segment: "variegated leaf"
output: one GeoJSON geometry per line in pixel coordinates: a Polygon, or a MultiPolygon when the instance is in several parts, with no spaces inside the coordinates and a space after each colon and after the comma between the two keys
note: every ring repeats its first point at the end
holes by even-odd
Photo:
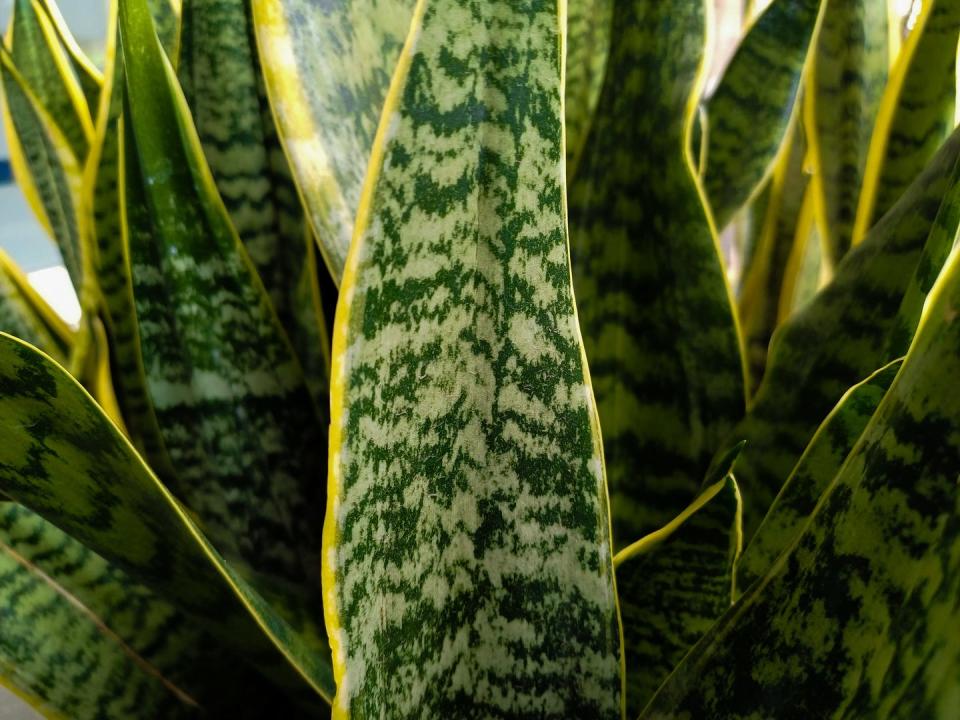
{"type": "Polygon", "coordinates": [[[63,321],[29,284],[27,279],[6,253],[0,250],[0,331],[16,336],[38,347],[62,364],[69,355],[72,342],[72,333],[63,321]]]}
{"type": "Polygon", "coordinates": [[[576,298],[600,414],[610,489],[615,544],[619,547],[669,522],[694,498],[711,457],[744,411],[744,378],[738,330],[714,232],[689,155],[689,141],[702,79],[705,6],[700,0],[633,0],[616,4],[607,77],[577,175],[570,188],[571,251],[576,298]]]}
{"type": "Polygon", "coordinates": [[[180,505],[151,472],[90,396],[61,368],[27,344],[0,333],[0,449],[0,491],[35,512],[208,627],[218,640],[280,684],[291,697],[319,709],[320,698],[332,698],[333,681],[327,644],[308,630],[296,632],[211,546],[180,505]]]}
{"type": "Polygon", "coordinates": [[[621,716],[620,645],[600,436],[577,323],[570,277],[565,224],[562,77],[564,21],[561,2],[497,0],[421,0],[384,109],[338,305],[334,337],[330,478],[324,538],[324,605],[338,685],[333,717],[407,717],[616,718],[621,716]]]}
{"type": "Polygon", "coordinates": [[[266,84],[279,132],[325,263],[338,284],[342,275],[368,162],[387,89],[411,21],[414,0],[339,0],[317,3],[307,0],[252,0],[253,16],[266,84]]]}
{"type": "Polygon", "coordinates": [[[104,80],[102,73],[80,47],[70,30],[59,9],[55,0],[41,0],[41,6],[48,16],[63,49],[69,60],[70,66],[81,87],[91,120],[95,120],[95,116],[99,103],[99,99],[104,80]]]}
{"type": "Polygon", "coordinates": [[[700,718],[725,715],[733,708],[744,717],[891,718],[946,718],[956,714],[956,679],[960,673],[960,645],[956,631],[960,618],[960,499],[956,487],[960,468],[960,394],[955,391],[960,368],[960,250],[955,250],[930,296],[917,336],[893,384],[817,507],[804,532],[682,661],[641,717],[700,718]]]}
{"type": "Polygon", "coordinates": [[[594,115],[605,75],[610,46],[611,25],[614,1],[610,0],[570,0],[568,4],[567,33],[567,51],[565,71],[565,123],[568,178],[573,177],[594,115]]]}

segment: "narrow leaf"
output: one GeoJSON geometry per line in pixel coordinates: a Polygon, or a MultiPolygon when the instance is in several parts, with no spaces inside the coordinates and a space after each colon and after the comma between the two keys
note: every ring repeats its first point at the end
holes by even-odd
{"type": "Polygon", "coordinates": [[[38,347],[62,364],[69,354],[71,338],[70,331],[55,313],[29,285],[27,280],[6,253],[0,250],[0,331],[13,335],[38,347]]]}
{"type": "Polygon", "coordinates": [[[99,98],[103,83],[103,74],[80,47],[59,10],[55,0],[41,0],[42,7],[48,16],[62,47],[70,62],[70,66],[80,85],[91,120],[99,104],[99,98]]]}
{"type": "Polygon", "coordinates": [[[751,26],[726,69],[716,90],[706,103],[710,126],[704,186],[718,227],[723,228],[739,208],[743,206],[772,171],[779,156],[788,152],[782,149],[795,118],[801,84],[812,48],[816,46],[817,30],[827,2],[820,0],[775,0],[751,26]]]}
{"type": "Polygon", "coordinates": [[[334,0],[319,4],[305,0],[252,0],[253,14],[266,85],[282,141],[324,260],[336,282],[340,282],[352,234],[365,172],[391,76],[410,24],[414,0],[334,0]]]}
{"type": "Polygon", "coordinates": [[[565,85],[565,122],[568,174],[568,179],[574,176],[599,98],[605,75],[610,46],[611,24],[613,12],[613,0],[569,0],[568,5],[567,28],[567,45],[565,85]]]}
{"type": "Polygon", "coordinates": [[[571,252],[577,304],[600,413],[609,479],[615,543],[618,547],[669,522],[694,498],[711,457],[744,410],[744,382],[738,330],[712,224],[705,209],[689,153],[689,143],[703,71],[705,7],[701,1],[633,0],[616,4],[607,77],[577,176],[570,187],[571,252]]]}
{"type": "Polygon", "coordinates": [[[469,707],[476,716],[560,718],[621,716],[620,646],[600,438],[574,307],[565,229],[562,91],[563,3],[502,0],[421,0],[384,109],[344,279],[335,323],[328,512],[324,530],[324,605],[338,685],[334,716],[458,717],[469,707]]]}

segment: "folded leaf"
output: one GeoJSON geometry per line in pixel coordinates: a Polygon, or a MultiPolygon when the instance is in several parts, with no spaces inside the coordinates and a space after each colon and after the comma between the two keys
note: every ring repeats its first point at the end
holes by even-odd
{"type": "Polygon", "coordinates": [[[956,104],[956,52],[960,22],[960,0],[928,0],[924,4],[887,84],[872,134],[853,236],[854,245],[859,242],[872,225],[889,209],[924,167],[955,126],[954,115],[956,104]]]}
{"type": "Polygon", "coordinates": [[[960,460],[960,396],[955,387],[960,367],[960,252],[954,252],[931,295],[917,335],[896,379],[798,540],[684,659],[641,717],[699,718],[720,716],[733,707],[740,716],[842,718],[934,717],[956,699],[956,679],[960,673],[960,645],[954,640],[960,617],[960,509],[957,490],[960,460]]]}
{"type": "Polygon", "coordinates": [[[231,567],[227,566],[182,509],[89,396],[62,368],[23,342],[0,333],[0,448],[0,491],[40,515],[208,627],[213,635],[284,687],[293,697],[310,704],[333,695],[333,684],[328,651],[322,641],[298,634],[231,567]]]}
{"type": "Polygon", "coordinates": [[[570,189],[571,252],[577,304],[599,408],[610,487],[615,544],[619,547],[669,522],[694,498],[712,455],[744,410],[744,381],[737,326],[713,228],[704,207],[688,150],[702,75],[705,8],[701,1],[634,0],[615,5],[612,44],[604,87],[579,169],[570,189]]]}
{"type": "Polygon", "coordinates": [[[40,106],[49,116],[65,139],[72,153],[81,163],[86,156],[93,134],[91,112],[69,56],[62,45],[51,17],[39,0],[15,0],[7,45],[13,59],[13,63],[22,76],[25,88],[35,96],[40,106]]]}
{"type": "Polygon", "coordinates": [[[414,0],[333,0],[319,4],[305,0],[252,0],[252,10],[265,80],[280,136],[325,262],[338,284],[342,275],[369,158],[390,79],[409,28],[414,0]]]}
{"type": "Polygon", "coordinates": [[[0,682],[12,685],[46,715],[69,717],[136,718],[195,716],[202,710],[213,716],[255,717],[255,712],[287,707],[280,693],[228,652],[199,626],[153,592],[34,513],[13,502],[0,503],[0,613],[4,619],[0,633],[0,682]]]}
{"type": "Polygon", "coordinates": [[[730,606],[733,600],[735,579],[734,568],[740,549],[740,498],[733,475],[729,475],[704,490],[693,503],[671,523],[620,552],[615,558],[618,596],[622,616],[626,665],[627,717],[635,717],[685,654],[730,606]]]}
{"type": "Polygon", "coordinates": [[[844,0],[828,2],[821,26],[805,95],[805,125],[814,168],[813,183],[815,191],[818,228],[824,244],[828,267],[834,269],[850,247],[869,146],[888,71],[887,7],[876,0],[844,0]]]}
{"type": "Polygon", "coordinates": [[[818,429],[769,510],[743,554],[738,567],[738,572],[742,587],[748,587],[768,570],[781,552],[792,544],[813,512],[818,500],[827,489],[856,443],[879,405],[900,368],[901,360],[897,360],[880,369],[846,392],[818,429]]]}
{"type": "Polygon", "coordinates": [[[333,717],[458,717],[469,707],[476,716],[557,718],[621,716],[620,648],[600,437],[573,302],[565,227],[561,2],[421,0],[385,105],[342,288],[335,322],[328,514],[324,530],[324,605],[338,685],[333,717]]]}
{"type": "Polygon", "coordinates": [[[306,236],[304,214],[280,145],[265,92],[247,0],[188,0],[183,7],[178,74],[207,160],[232,221],[265,286],[279,318],[297,352],[319,408],[328,406],[328,366],[324,359],[324,340],[310,288],[316,284],[316,264],[308,259],[312,239],[306,236]]]}
{"type": "Polygon", "coordinates": [[[610,45],[611,24],[613,9],[613,0],[570,0],[568,4],[565,91],[565,123],[568,178],[572,178],[575,174],[583,146],[592,121],[604,80],[610,45]]]}
{"type": "Polygon", "coordinates": [[[322,476],[326,455],[324,426],[306,386],[299,363],[220,198],[173,70],[162,50],[145,0],[121,0],[119,18],[125,73],[122,200],[141,350],[145,363],[147,386],[166,448],[181,483],[184,503],[197,514],[219,549],[234,560],[243,558],[253,569],[297,583],[309,592],[317,590],[320,517],[324,506],[322,476]]]}
{"type": "Polygon", "coordinates": [[[777,157],[785,153],[783,144],[794,121],[801,83],[812,49],[816,44],[818,24],[827,3],[821,0],[775,0],[751,26],[726,69],[716,90],[706,102],[710,125],[706,170],[702,170],[704,187],[718,227],[724,228],[735,212],[744,205],[775,167],[777,157]]]}
{"type": "Polygon", "coordinates": [[[851,386],[896,357],[885,357],[889,336],[913,271],[918,265],[935,220],[949,224],[949,213],[939,213],[941,200],[960,178],[957,160],[960,149],[960,133],[951,137],[922,174],[886,216],[871,231],[863,243],[840,265],[831,284],[775,333],[770,352],[767,372],[748,415],[731,434],[731,441],[747,440],[747,445],[739,461],[737,478],[744,495],[744,536],[749,539],[824,418],[851,386]]]}

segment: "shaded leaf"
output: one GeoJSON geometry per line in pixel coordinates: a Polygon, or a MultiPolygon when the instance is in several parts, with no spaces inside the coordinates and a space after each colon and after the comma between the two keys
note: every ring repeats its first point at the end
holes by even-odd
{"type": "Polygon", "coordinates": [[[572,178],[575,174],[584,143],[590,127],[604,80],[610,45],[611,24],[613,12],[613,0],[570,0],[567,5],[567,45],[565,85],[565,120],[568,178],[572,178]]]}

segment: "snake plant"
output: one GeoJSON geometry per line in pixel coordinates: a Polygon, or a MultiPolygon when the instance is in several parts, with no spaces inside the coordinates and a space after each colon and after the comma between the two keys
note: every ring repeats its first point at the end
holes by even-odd
{"type": "Polygon", "coordinates": [[[960,0],[924,0],[909,29],[878,0],[776,0],[745,24],[736,53],[707,90],[712,3],[683,0],[113,0],[102,68],[84,56],[52,0],[17,0],[0,55],[3,115],[16,181],[57,246],[83,308],[78,327],[63,323],[6,254],[0,260],[0,681],[49,717],[622,718],[955,717],[960,703],[960,138],[954,131],[960,0]]]}

